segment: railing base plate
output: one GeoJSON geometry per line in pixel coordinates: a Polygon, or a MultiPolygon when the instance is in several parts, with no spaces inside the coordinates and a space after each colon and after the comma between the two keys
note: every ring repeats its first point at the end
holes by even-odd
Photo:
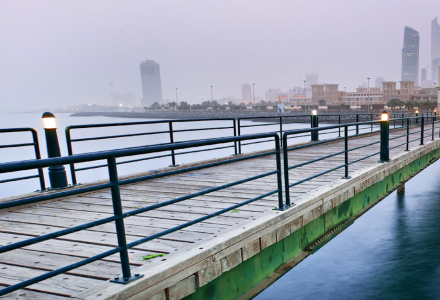
{"type": "Polygon", "coordinates": [[[284,205],[284,206],[280,208],[278,207],[279,208],[274,208],[274,210],[276,210],[283,211],[296,205],[297,204],[293,203],[289,205],[284,205]]]}
{"type": "Polygon", "coordinates": [[[113,279],[110,280],[110,282],[122,284],[127,284],[136,280],[143,277],[145,275],[141,274],[134,274],[133,276],[129,278],[117,277],[113,279]]]}

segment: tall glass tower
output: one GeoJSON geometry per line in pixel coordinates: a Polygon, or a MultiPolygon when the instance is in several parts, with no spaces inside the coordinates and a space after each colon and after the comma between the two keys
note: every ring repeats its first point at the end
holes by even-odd
{"type": "Polygon", "coordinates": [[[420,37],[418,32],[410,27],[406,26],[404,32],[404,42],[402,52],[402,70],[401,81],[415,81],[415,86],[419,86],[418,82],[419,72],[419,43],[420,37]]]}
{"type": "Polygon", "coordinates": [[[152,60],[147,60],[140,63],[140,67],[141,77],[143,96],[142,104],[145,108],[151,106],[155,102],[161,103],[162,99],[161,78],[160,75],[160,68],[159,64],[152,60]]]}
{"type": "Polygon", "coordinates": [[[438,67],[440,64],[440,26],[438,22],[436,17],[431,23],[431,70],[432,74],[431,78],[433,82],[438,84],[438,67]]]}

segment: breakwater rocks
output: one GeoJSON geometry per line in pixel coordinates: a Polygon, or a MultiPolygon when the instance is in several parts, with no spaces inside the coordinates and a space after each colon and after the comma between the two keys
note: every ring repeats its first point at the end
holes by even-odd
{"type": "MultiPolygon", "coordinates": [[[[201,119],[246,118],[255,122],[262,122],[279,123],[282,116],[282,123],[309,123],[311,120],[310,111],[308,114],[294,113],[289,112],[285,113],[265,112],[250,112],[246,111],[242,112],[215,112],[193,111],[152,111],[150,112],[78,112],[71,115],[71,117],[88,117],[99,116],[123,118],[130,118],[161,119],[168,120],[177,119],[181,120],[186,119],[201,119]]],[[[338,124],[340,117],[342,123],[347,123],[356,122],[356,114],[351,113],[333,114],[323,114],[319,114],[319,123],[338,124]]],[[[359,122],[371,121],[371,114],[365,114],[359,113],[358,118],[359,122]]],[[[377,112],[373,117],[373,120],[377,120],[379,115],[377,112]]]]}

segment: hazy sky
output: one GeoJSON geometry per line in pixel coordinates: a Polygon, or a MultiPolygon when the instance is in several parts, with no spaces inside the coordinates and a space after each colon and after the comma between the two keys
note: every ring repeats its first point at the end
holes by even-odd
{"type": "Polygon", "coordinates": [[[430,23],[440,12],[440,0],[374,0],[266,1],[252,0],[118,1],[103,0],[71,1],[39,1],[0,0],[0,99],[3,109],[30,109],[84,103],[111,104],[109,81],[114,81],[114,90],[121,93],[134,92],[138,101],[142,98],[139,65],[140,61],[150,59],[160,63],[164,99],[175,100],[175,87],[179,89],[179,100],[196,102],[210,98],[210,86],[214,85],[214,99],[230,95],[241,98],[241,83],[255,83],[256,95],[262,95],[270,87],[286,90],[300,84],[307,72],[318,72],[320,82],[340,83],[340,91],[345,85],[350,91],[371,77],[370,86],[374,86],[374,77],[384,76],[386,80],[400,81],[404,25],[408,25],[419,31],[421,37],[420,48],[420,69],[430,61],[430,23]]]}

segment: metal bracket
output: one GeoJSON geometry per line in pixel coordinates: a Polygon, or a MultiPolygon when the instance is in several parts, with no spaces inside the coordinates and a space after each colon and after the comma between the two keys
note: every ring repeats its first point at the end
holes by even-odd
{"type": "Polygon", "coordinates": [[[42,192],[48,191],[46,192],[53,191],[57,191],[66,189],[71,188],[82,185],[83,184],[79,183],[74,185],[69,184],[67,187],[55,188],[50,188],[52,187],[47,188],[43,191],[42,192]]]}
{"type": "Polygon", "coordinates": [[[353,177],[349,176],[347,177],[343,177],[340,179],[351,179],[353,177]]]}
{"type": "Polygon", "coordinates": [[[127,278],[121,277],[123,276],[117,277],[116,277],[110,280],[110,282],[122,284],[127,284],[136,280],[143,277],[145,275],[143,274],[135,274],[131,277],[127,278]]]}
{"type": "Polygon", "coordinates": [[[178,167],[180,165],[176,164],[178,165],[169,165],[169,167],[178,167]]]}
{"type": "Polygon", "coordinates": [[[290,205],[285,205],[281,208],[275,208],[272,210],[277,210],[282,211],[286,210],[296,205],[295,203],[291,203],[290,205]]]}

